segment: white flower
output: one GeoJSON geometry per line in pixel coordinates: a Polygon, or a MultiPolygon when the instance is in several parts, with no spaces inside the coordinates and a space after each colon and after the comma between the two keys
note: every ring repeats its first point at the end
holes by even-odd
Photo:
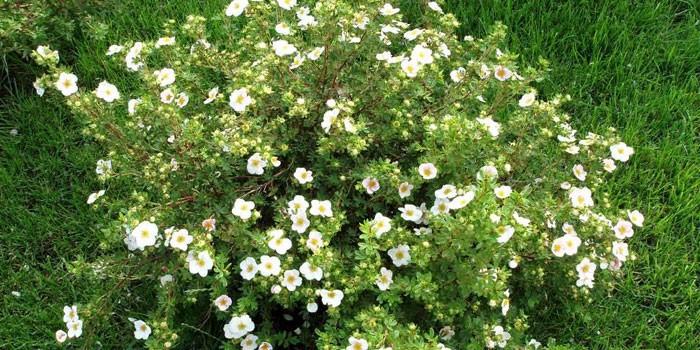
{"type": "Polygon", "coordinates": [[[309,204],[303,196],[299,195],[295,195],[295,196],[292,201],[288,202],[288,210],[290,214],[294,214],[305,213],[309,206],[309,204]]]}
{"type": "Polygon", "coordinates": [[[214,101],[218,96],[219,91],[219,87],[218,86],[209,90],[207,94],[207,99],[202,103],[207,104],[208,104],[214,101]]]}
{"type": "Polygon", "coordinates": [[[295,179],[301,184],[304,184],[309,183],[313,181],[313,172],[304,168],[296,168],[294,175],[295,179]]]}
{"type": "Polygon", "coordinates": [[[288,35],[291,33],[291,29],[289,25],[287,23],[283,22],[280,23],[279,23],[275,26],[275,30],[278,34],[283,35],[288,35]]]}
{"type": "Polygon", "coordinates": [[[245,111],[246,107],[252,103],[252,99],[248,94],[247,88],[241,88],[236,90],[235,90],[230,94],[229,99],[229,103],[230,107],[234,109],[234,111],[241,113],[245,111]]]}
{"type": "Polygon", "coordinates": [[[409,41],[413,41],[414,40],[424,32],[424,30],[422,29],[417,29],[419,28],[405,32],[404,34],[404,38],[409,41]]]}
{"type": "Polygon", "coordinates": [[[336,120],[340,112],[340,109],[336,108],[332,108],[334,109],[329,110],[324,113],[323,118],[321,125],[321,126],[324,131],[324,132],[329,133],[331,127],[336,120]]]}
{"type": "Polygon", "coordinates": [[[344,293],[340,290],[327,290],[323,289],[319,291],[322,298],[322,304],[333,307],[338,307],[341,303],[344,297],[344,293]]]}
{"type": "Polygon", "coordinates": [[[316,47],[307,54],[307,56],[310,60],[314,61],[318,60],[325,50],[325,48],[323,47],[316,47]]]}
{"type": "Polygon", "coordinates": [[[277,40],[272,43],[272,47],[276,55],[282,57],[290,55],[296,53],[297,51],[296,47],[285,40],[277,40]]]}
{"type": "Polygon", "coordinates": [[[144,64],[141,60],[141,62],[137,61],[143,48],[143,43],[137,41],[130,49],[125,57],[125,61],[128,69],[132,71],[138,71],[144,64]]]}
{"type": "Polygon", "coordinates": [[[573,167],[573,173],[575,177],[581,181],[585,181],[587,174],[587,173],[584,168],[581,164],[578,164],[573,167]]]}
{"type": "Polygon", "coordinates": [[[225,15],[230,17],[231,16],[237,17],[241,15],[245,10],[248,5],[248,0],[233,0],[227,7],[225,11],[225,15]]]}
{"type": "Polygon", "coordinates": [[[365,189],[367,193],[371,195],[380,189],[380,185],[378,180],[372,177],[368,177],[364,179],[363,178],[362,185],[365,189]]]}
{"type": "Polygon", "coordinates": [[[576,282],[576,286],[581,287],[586,286],[584,287],[590,288],[588,289],[593,288],[594,280],[594,276],[592,275],[579,275],[579,276],[576,282]]]}
{"type": "Polygon", "coordinates": [[[82,334],[83,321],[82,320],[76,319],[77,320],[70,321],[66,323],[67,329],[67,334],[68,338],[77,338],[81,336],[82,334]]]}
{"type": "Polygon", "coordinates": [[[96,162],[96,166],[95,171],[97,175],[103,175],[109,173],[112,169],[112,161],[110,160],[106,160],[100,159],[96,162]]]}
{"type": "Polygon", "coordinates": [[[141,102],[141,100],[139,99],[130,99],[127,104],[127,110],[129,115],[134,115],[136,112],[136,108],[141,102]]]}
{"type": "Polygon", "coordinates": [[[234,202],[234,206],[232,210],[232,214],[239,217],[243,220],[248,220],[252,216],[252,212],[255,207],[254,202],[250,201],[246,201],[240,198],[239,198],[234,202]]]}
{"type": "Polygon", "coordinates": [[[632,237],[634,233],[633,227],[631,222],[621,219],[620,219],[613,228],[615,235],[615,237],[621,240],[623,239],[632,237]]]}
{"type": "Polygon", "coordinates": [[[625,143],[621,142],[610,146],[611,157],[615,160],[621,161],[622,162],[626,162],[633,153],[634,155],[634,149],[628,146],[625,143]]]}
{"type": "Polygon", "coordinates": [[[359,339],[351,336],[348,341],[350,345],[345,349],[348,350],[367,350],[368,348],[368,342],[364,339],[359,339]]]}
{"type": "Polygon", "coordinates": [[[586,256],[576,267],[576,269],[579,275],[579,279],[581,276],[592,277],[593,277],[594,273],[596,269],[596,264],[592,263],[586,256]]]}
{"type": "Polygon", "coordinates": [[[380,14],[383,16],[391,16],[400,12],[400,8],[394,8],[391,4],[387,3],[385,3],[379,10],[380,14]]]}
{"type": "Polygon", "coordinates": [[[61,330],[57,330],[55,333],[55,338],[58,343],[62,343],[66,341],[67,337],[67,333],[65,331],[61,330]]]}
{"type": "Polygon", "coordinates": [[[433,1],[432,1],[428,3],[428,7],[432,10],[442,14],[443,12],[442,8],[441,8],[437,2],[433,1]]]}
{"type": "Polygon", "coordinates": [[[508,225],[502,226],[497,226],[496,230],[499,235],[498,239],[497,237],[497,242],[501,244],[504,244],[510,240],[513,235],[515,231],[515,230],[512,226],[508,225]]]}
{"type": "Polygon", "coordinates": [[[387,290],[393,282],[393,272],[383,267],[380,270],[380,274],[377,278],[375,282],[379,289],[383,291],[387,290]]]}
{"type": "Polygon", "coordinates": [[[248,334],[241,342],[241,344],[242,350],[255,350],[257,347],[257,343],[258,337],[252,334],[248,334]]]}
{"type": "Polygon", "coordinates": [[[489,117],[485,118],[476,118],[477,122],[478,122],[485,127],[489,134],[492,138],[497,138],[500,134],[501,125],[500,124],[489,117]]]}
{"type": "Polygon", "coordinates": [[[532,106],[536,99],[536,94],[533,92],[523,94],[519,101],[519,106],[524,108],[532,106]]]}
{"type": "Polygon", "coordinates": [[[333,215],[331,202],[328,200],[321,201],[315,200],[311,200],[311,208],[309,211],[310,214],[314,216],[332,217],[333,215]]]}
{"type": "Polygon", "coordinates": [[[317,25],[318,24],[314,16],[309,15],[310,11],[307,7],[301,7],[296,13],[297,17],[299,20],[298,25],[302,30],[306,30],[308,27],[312,27],[317,25]]]}
{"type": "Polygon", "coordinates": [[[522,226],[524,226],[526,227],[530,225],[531,220],[527,218],[523,217],[518,214],[518,212],[513,212],[512,216],[517,223],[522,226]]]}
{"type": "Polygon", "coordinates": [[[92,193],[89,195],[87,201],[86,201],[88,205],[92,204],[98,199],[105,194],[105,190],[100,190],[100,191],[92,193]]]}
{"type": "Polygon", "coordinates": [[[411,192],[414,187],[413,186],[413,185],[407,182],[403,182],[399,185],[398,190],[400,198],[405,198],[411,195],[411,192]]]}
{"type": "Polygon", "coordinates": [[[439,189],[435,191],[435,197],[439,199],[449,199],[454,198],[457,194],[457,190],[455,186],[450,184],[445,184],[447,185],[444,185],[439,189]]]}
{"type": "Polygon", "coordinates": [[[174,248],[181,249],[179,250],[185,251],[188,249],[188,245],[193,241],[193,237],[189,235],[188,230],[184,229],[179,230],[174,232],[170,240],[170,246],[174,248]]]}
{"type": "Polygon", "coordinates": [[[138,249],[142,250],[146,247],[155,245],[158,234],[158,229],[157,225],[148,221],[141,221],[131,232],[131,236],[134,240],[135,245],[138,249]]]}
{"type": "Polygon", "coordinates": [[[258,348],[258,350],[273,350],[273,348],[271,344],[267,342],[262,342],[258,348]]]}
{"type": "Polygon", "coordinates": [[[385,216],[380,213],[376,213],[375,217],[371,224],[372,231],[375,233],[376,237],[379,237],[391,229],[391,219],[385,216]]]}
{"type": "Polygon", "coordinates": [[[403,60],[401,63],[401,68],[406,75],[407,77],[412,78],[416,77],[421,67],[419,63],[417,61],[411,60],[403,60]]]}
{"type": "Polygon", "coordinates": [[[176,41],[175,38],[176,37],[162,37],[158,39],[155,45],[156,48],[159,48],[163,46],[170,46],[174,45],[176,41]]]}
{"type": "Polygon", "coordinates": [[[301,66],[305,60],[304,56],[301,54],[297,53],[289,67],[291,70],[295,69],[301,66]]]}
{"type": "Polygon", "coordinates": [[[111,56],[122,51],[124,47],[120,45],[111,45],[108,49],[108,50],[106,54],[107,56],[111,56]]]}
{"type": "Polygon", "coordinates": [[[612,245],[612,254],[619,260],[624,262],[627,258],[629,253],[628,248],[628,244],[623,242],[615,241],[612,245]]]}
{"type": "Polygon", "coordinates": [[[302,279],[300,278],[300,274],[298,270],[294,269],[285,271],[282,278],[281,285],[286,288],[290,291],[295,291],[297,287],[302,284],[302,279]]]}
{"type": "Polygon", "coordinates": [[[194,274],[198,274],[202,277],[206,277],[208,273],[213,267],[213,261],[207,251],[202,251],[195,256],[193,252],[188,255],[189,269],[190,273],[194,274]]]}
{"type": "Polygon", "coordinates": [[[411,260],[410,252],[410,248],[407,244],[402,244],[389,250],[388,249],[388,254],[392,260],[393,264],[398,267],[409,264],[411,260]]]}
{"type": "Polygon", "coordinates": [[[266,255],[260,256],[260,263],[258,266],[259,271],[261,275],[266,277],[279,275],[281,271],[281,261],[276,257],[271,257],[266,255]]]}
{"type": "Polygon", "coordinates": [[[164,68],[160,70],[157,70],[153,73],[156,77],[156,81],[159,85],[161,87],[166,87],[174,83],[176,78],[175,72],[173,69],[169,68],[164,68]]]}
{"type": "Polygon", "coordinates": [[[228,339],[238,339],[244,336],[255,329],[255,326],[252,320],[247,314],[244,314],[239,316],[233,317],[224,327],[225,337],[228,339]]]}
{"type": "Polygon", "coordinates": [[[175,98],[175,95],[172,89],[168,88],[164,90],[163,90],[160,95],[161,102],[168,104],[172,103],[175,98]]]}
{"type": "Polygon", "coordinates": [[[183,108],[188,104],[189,100],[189,99],[188,95],[183,92],[179,93],[177,98],[176,100],[176,104],[179,108],[183,108]]]}
{"type": "Polygon", "coordinates": [[[434,203],[430,210],[432,214],[436,215],[445,214],[449,213],[450,207],[449,208],[450,200],[446,198],[437,198],[434,203]]]}
{"type": "Polygon", "coordinates": [[[484,178],[498,178],[498,173],[497,169],[493,166],[489,165],[485,166],[483,166],[477,173],[476,178],[477,176],[477,180],[480,180],[484,178]]]}
{"type": "Polygon", "coordinates": [[[316,252],[324,245],[322,235],[319,231],[313,230],[309,233],[309,235],[306,241],[306,245],[311,251],[316,252]]]}
{"type": "Polygon", "coordinates": [[[512,75],[512,72],[507,68],[499,65],[494,68],[494,74],[496,78],[500,81],[504,81],[510,79],[512,75]]]}
{"type": "Polygon", "coordinates": [[[221,295],[214,300],[214,303],[220,311],[226,311],[232,304],[232,300],[229,296],[224,294],[225,295],[221,295]]]}
{"type": "Polygon", "coordinates": [[[138,320],[134,322],[134,336],[135,338],[140,340],[144,340],[148,339],[151,333],[151,329],[145,322],[141,320],[138,320]]]}
{"type": "Polygon", "coordinates": [[[58,80],[56,81],[55,86],[64,96],[69,96],[78,91],[77,81],[78,79],[76,75],[69,73],[62,72],[59,76],[58,80]]]}
{"type": "Polygon", "coordinates": [[[392,55],[390,51],[385,51],[381,53],[380,53],[375,56],[378,61],[387,61],[392,58],[392,55]]]}
{"type": "Polygon", "coordinates": [[[453,199],[452,200],[449,204],[449,208],[453,210],[460,209],[464,207],[470,203],[474,198],[476,194],[472,191],[468,191],[463,195],[458,196],[453,199]]]}
{"type": "Polygon", "coordinates": [[[603,166],[604,170],[610,173],[611,173],[617,168],[613,159],[605,159],[601,162],[603,162],[603,166]]]}
{"type": "Polygon", "coordinates": [[[284,232],[281,230],[273,230],[268,234],[271,238],[268,242],[268,248],[275,250],[278,254],[283,255],[292,247],[292,241],[289,239],[284,237],[284,232]]]}
{"type": "Polygon", "coordinates": [[[172,275],[170,274],[166,274],[162,276],[159,279],[161,287],[163,287],[167,284],[173,282],[174,279],[172,275]]]}
{"type": "Polygon", "coordinates": [[[264,173],[264,169],[267,165],[267,161],[263,159],[259,153],[255,153],[248,159],[247,164],[247,173],[255,175],[261,175],[264,173]]]}
{"type": "Polygon", "coordinates": [[[531,339],[527,344],[528,346],[532,346],[534,349],[538,349],[541,345],[542,344],[535,339],[531,339]]]}
{"type": "Polygon", "coordinates": [[[415,46],[412,50],[411,55],[411,61],[417,62],[419,64],[429,64],[433,63],[432,51],[421,44],[415,46]]]}
{"type": "Polygon", "coordinates": [[[502,326],[495,326],[493,329],[494,336],[496,344],[497,345],[501,348],[503,348],[507,345],[507,341],[510,340],[511,336],[510,333],[506,332],[503,328],[502,326]]]}
{"type": "Polygon", "coordinates": [[[637,210],[633,210],[635,211],[628,211],[628,217],[629,219],[635,226],[642,227],[644,222],[644,215],[637,210]]]}
{"type": "Polygon", "coordinates": [[[250,257],[246,257],[239,265],[241,270],[240,274],[243,279],[248,280],[252,280],[258,272],[259,267],[256,262],[254,258],[250,257]]]}
{"type": "Polygon", "coordinates": [[[291,10],[297,4],[297,0],[277,0],[278,5],[282,8],[286,10],[291,10]]]}
{"type": "Polygon", "coordinates": [[[586,187],[581,188],[573,187],[569,193],[569,197],[574,208],[580,208],[589,207],[594,205],[591,195],[592,195],[591,191],[586,187]]]}
{"type": "Polygon", "coordinates": [[[304,233],[309,226],[310,222],[307,217],[305,213],[301,212],[302,213],[297,213],[293,215],[291,215],[292,225],[292,230],[293,230],[299,233],[304,233]]]}
{"type": "Polygon", "coordinates": [[[316,280],[320,281],[323,277],[323,273],[322,269],[316,266],[311,265],[308,261],[306,261],[300,266],[299,271],[303,276],[305,279],[310,280],[316,280]]]}
{"type": "Polygon", "coordinates": [[[308,312],[310,313],[314,313],[318,311],[318,304],[314,302],[310,302],[312,303],[308,303],[306,307],[308,312]]]}
{"type": "Polygon", "coordinates": [[[466,72],[465,68],[461,67],[457,68],[457,69],[450,72],[450,77],[453,82],[458,83],[464,80],[466,77],[467,72],[466,72]]]}
{"type": "Polygon", "coordinates": [[[495,194],[497,198],[502,199],[508,198],[511,194],[512,190],[510,186],[503,185],[503,186],[496,187],[494,190],[494,194],[495,194]]]}
{"type": "Polygon", "coordinates": [[[424,179],[428,180],[433,179],[437,176],[438,170],[432,163],[422,163],[418,168],[418,172],[422,177],[424,179]]]}
{"type": "Polygon", "coordinates": [[[561,236],[564,252],[567,255],[572,256],[576,254],[578,249],[581,244],[581,239],[577,235],[573,234],[567,234],[562,237],[561,236]]]}
{"type": "Polygon", "coordinates": [[[64,314],[63,318],[63,322],[67,323],[73,321],[79,320],[78,311],[77,312],[77,307],[78,306],[75,305],[71,306],[64,306],[63,310],[64,314]]]}
{"type": "Polygon", "coordinates": [[[38,79],[33,82],[33,86],[35,89],[38,96],[43,96],[45,92],[45,87],[40,83],[39,79],[38,79]]]}
{"type": "Polygon", "coordinates": [[[402,213],[401,216],[404,220],[419,223],[423,215],[423,212],[419,208],[414,205],[410,204],[408,204],[398,210],[402,213]]]}

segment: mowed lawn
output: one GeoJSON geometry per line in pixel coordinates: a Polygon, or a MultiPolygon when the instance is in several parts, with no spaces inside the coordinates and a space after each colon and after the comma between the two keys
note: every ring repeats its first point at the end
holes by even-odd
{"type": "MultiPolygon", "coordinates": [[[[526,1],[454,1],[444,7],[461,19],[463,35],[482,36],[495,21],[502,21],[511,29],[507,45],[503,48],[521,54],[523,64],[534,63],[541,57],[551,61],[551,75],[537,87],[544,99],[559,93],[570,94],[574,101],[567,106],[580,133],[617,127],[624,141],[635,148],[636,155],[614,175],[613,202],[641,210],[646,216],[645,228],[634,234],[630,247],[637,257],[625,266],[623,277],[610,297],[583,304],[566,302],[566,296],[553,296],[552,302],[531,314],[532,334],[543,342],[549,337],[584,348],[607,349],[700,349],[700,118],[700,5],[694,1],[620,1],[616,0],[526,1]]],[[[99,147],[81,136],[80,127],[64,109],[50,104],[34,95],[25,71],[13,82],[4,81],[0,111],[0,242],[0,349],[42,349],[55,347],[53,332],[62,327],[62,305],[85,302],[111,289],[94,276],[74,276],[69,273],[71,263],[79,259],[90,261],[99,254],[97,215],[84,203],[88,194],[98,188],[94,173],[95,161],[103,156],[99,147]]],[[[129,85],[129,78],[109,68],[104,53],[109,45],[131,38],[157,37],[166,18],[181,21],[188,13],[222,17],[226,1],[185,1],[125,0],[86,20],[71,49],[60,51],[73,65],[82,82],[106,78],[119,86],[129,85]]],[[[123,348],[128,334],[108,334],[106,326],[99,336],[103,348],[123,348]]],[[[404,1],[403,11],[411,17],[420,16],[417,1],[404,1]]],[[[216,36],[235,38],[235,33],[220,33],[216,36]]],[[[111,303],[129,302],[115,296],[111,303]]],[[[88,337],[92,325],[84,325],[88,337]]]]}

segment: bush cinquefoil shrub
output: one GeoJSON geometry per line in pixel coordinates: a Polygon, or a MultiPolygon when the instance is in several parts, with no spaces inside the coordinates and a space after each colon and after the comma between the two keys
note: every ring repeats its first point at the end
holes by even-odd
{"type": "Polygon", "coordinates": [[[220,340],[223,349],[315,348],[320,349],[431,349],[536,348],[541,344],[528,336],[527,304],[542,301],[541,288],[554,285],[585,303],[596,290],[608,291],[623,262],[631,258],[626,241],[643,222],[642,213],[613,207],[604,187],[609,176],[635,152],[608,129],[604,135],[576,133],[560,106],[569,97],[539,98],[532,84],[542,78],[546,63],[537,68],[521,66],[515,54],[499,49],[506,29],[498,24],[485,39],[457,38],[458,21],[434,2],[428,2],[418,23],[403,23],[401,9],[383,1],[234,1],[223,10],[218,34],[204,18],[191,15],[183,25],[166,24],[164,37],[154,41],[124,42],[110,46],[106,59],[119,66],[128,83],[85,82],[59,62],[58,53],[43,46],[33,56],[49,70],[35,85],[64,101],[84,124],[84,132],[105,146],[106,154],[97,162],[96,173],[103,186],[85,197],[97,214],[102,236],[100,260],[74,263],[74,273],[108,276],[116,293],[141,300],[116,309],[111,317],[99,314],[105,296],[66,309],[67,333],[57,333],[58,341],[79,337],[78,326],[98,334],[102,322],[113,322],[108,331],[131,334],[151,349],[189,347],[198,331],[220,340]],[[84,322],[78,317],[78,309],[87,311],[84,322]]]}

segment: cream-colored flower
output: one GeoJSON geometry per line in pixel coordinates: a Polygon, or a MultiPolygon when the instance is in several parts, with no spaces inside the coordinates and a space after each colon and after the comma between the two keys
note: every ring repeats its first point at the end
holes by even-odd
{"type": "Polygon", "coordinates": [[[378,180],[372,177],[368,177],[364,179],[363,178],[362,185],[365,189],[367,193],[371,195],[380,189],[380,185],[378,180]]]}
{"type": "Polygon", "coordinates": [[[242,88],[235,90],[230,94],[229,99],[229,103],[230,107],[234,109],[234,111],[241,113],[245,111],[246,108],[253,102],[251,97],[248,94],[248,90],[245,88],[242,88]]]}
{"type": "Polygon", "coordinates": [[[522,96],[519,101],[519,105],[520,107],[525,108],[532,106],[533,104],[536,100],[536,93],[532,92],[522,95],[522,96]]]}
{"type": "Polygon", "coordinates": [[[403,266],[409,264],[411,260],[410,252],[410,248],[407,244],[402,244],[398,246],[390,249],[387,252],[391,259],[393,264],[398,267],[403,266]]]}
{"type": "Polygon", "coordinates": [[[426,180],[434,179],[437,176],[438,170],[433,163],[421,163],[418,168],[418,172],[421,177],[426,180]]]}
{"type": "Polygon", "coordinates": [[[304,184],[309,183],[313,181],[313,172],[304,168],[296,168],[295,172],[294,173],[294,177],[300,184],[304,184]]]}
{"type": "Polygon", "coordinates": [[[511,78],[513,74],[508,68],[499,65],[499,66],[494,67],[494,75],[499,81],[503,81],[507,80],[511,78]]]}
{"type": "Polygon", "coordinates": [[[615,160],[623,162],[627,162],[630,156],[634,154],[634,148],[627,146],[625,143],[621,142],[610,146],[611,157],[615,160]]]}
{"type": "Polygon", "coordinates": [[[225,11],[225,15],[230,17],[231,16],[237,17],[241,15],[245,10],[249,4],[247,0],[233,0],[227,7],[225,11]]]}
{"type": "Polygon", "coordinates": [[[383,291],[388,290],[393,281],[393,272],[390,270],[383,267],[380,270],[380,274],[377,278],[375,282],[379,289],[383,291]]]}
{"type": "Polygon", "coordinates": [[[633,210],[635,211],[628,211],[628,217],[629,219],[635,226],[642,227],[645,219],[642,213],[637,210],[633,210]]]}
{"type": "Polygon", "coordinates": [[[77,81],[78,79],[76,75],[69,73],[65,73],[63,72],[59,74],[59,77],[54,86],[65,96],[69,96],[73,94],[78,91],[77,81]]]}

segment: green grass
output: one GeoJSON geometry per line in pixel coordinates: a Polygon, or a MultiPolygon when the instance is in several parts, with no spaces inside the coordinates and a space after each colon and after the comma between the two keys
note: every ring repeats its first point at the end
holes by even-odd
{"type": "MultiPolygon", "coordinates": [[[[645,212],[648,224],[630,242],[637,259],[625,267],[623,277],[612,295],[586,306],[555,300],[532,317],[533,333],[541,340],[552,337],[588,348],[641,348],[700,349],[700,281],[700,76],[700,9],[694,1],[559,1],[546,4],[541,1],[452,1],[445,6],[462,21],[462,34],[482,35],[496,21],[503,21],[511,30],[507,49],[521,54],[523,62],[533,62],[541,56],[552,62],[552,73],[539,87],[544,97],[566,92],[575,99],[568,107],[580,132],[595,131],[610,126],[618,128],[623,139],[637,151],[631,162],[615,175],[614,199],[645,212]]],[[[97,188],[93,175],[95,161],[102,156],[99,148],[81,137],[77,125],[65,111],[31,95],[31,81],[15,81],[19,87],[3,98],[0,121],[0,218],[4,231],[0,236],[0,324],[0,348],[29,349],[54,347],[53,332],[62,326],[61,307],[100,291],[87,289],[93,283],[70,276],[65,263],[81,256],[89,261],[97,247],[93,213],[84,203],[85,195],[97,188]],[[17,128],[19,136],[11,136],[8,131],[17,128]],[[11,296],[10,291],[21,291],[21,297],[11,296]]],[[[121,38],[156,37],[164,18],[182,19],[187,13],[220,14],[225,1],[210,1],[203,5],[179,2],[148,6],[152,1],[129,0],[86,21],[84,30],[76,39],[73,53],[65,52],[85,81],[94,81],[105,76],[119,85],[125,79],[106,71],[103,54],[108,44],[121,38]]],[[[122,341],[120,334],[101,341],[106,348],[113,348],[122,341]]],[[[417,16],[416,7],[409,4],[403,11],[417,16]]]]}

